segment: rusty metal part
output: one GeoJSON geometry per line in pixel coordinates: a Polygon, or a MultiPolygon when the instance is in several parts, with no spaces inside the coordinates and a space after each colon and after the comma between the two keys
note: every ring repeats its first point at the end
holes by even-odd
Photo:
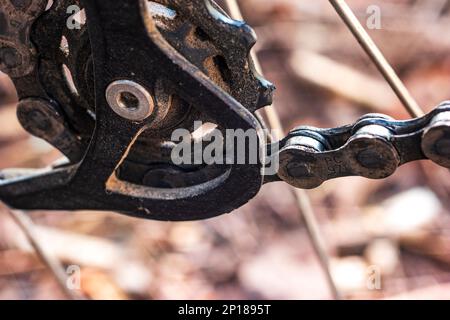
{"type": "Polygon", "coordinates": [[[63,154],[67,155],[69,160],[76,163],[82,159],[84,146],[77,135],[71,130],[65,122],[65,120],[61,113],[57,111],[57,107],[51,104],[51,102],[36,98],[22,99],[17,106],[17,116],[19,121],[26,130],[33,135],[42,139],[48,142],[59,149],[63,154]]]}
{"type": "MultiPolygon", "coordinates": [[[[262,128],[252,113],[269,102],[274,87],[254,73],[248,53],[255,40],[253,31],[244,23],[231,20],[213,2],[200,0],[192,1],[153,1],[153,8],[157,4],[173,11],[172,18],[148,10],[147,1],[84,1],[80,3],[86,12],[87,22],[80,31],[68,30],[64,24],[68,16],[64,8],[79,1],[62,0],[57,2],[36,21],[32,39],[41,54],[39,73],[44,93],[37,96],[60,107],[65,121],[87,147],[80,162],[73,162],[47,171],[0,181],[0,197],[13,206],[28,209],[83,209],[113,210],[135,216],[165,220],[185,220],[205,218],[232,211],[252,198],[262,185],[261,164],[182,168],[170,164],[167,152],[161,152],[174,128],[193,129],[195,120],[213,122],[220,130],[233,129],[256,130],[262,139],[262,128]],[[154,112],[145,120],[138,122],[121,117],[110,108],[105,94],[109,85],[119,79],[133,81],[145,88],[155,99],[154,112]],[[95,123],[95,131],[91,131],[89,123],[95,123]],[[92,102],[95,96],[95,110],[92,102]]],[[[28,94],[22,94],[21,99],[29,98],[28,94]]]]}
{"type": "Polygon", "coordinates": [[[429,159],[442,166],[450,168],[450,102],[442,104],[432,112],[424,117],[406,121],[396,121],[388,117],[376,114],[364,116],[356,124],[332,129],[321,129],[309,127],[301,127],[294,130],[282,141],[279,155],[280,161],[279,178],[296,187],[307,189],[316,188],[326,181],[334,178],[350,176],[360,176],[372,179],[381,179],[392,175],[400,165],[413,161],[429,159]]]}
{"type": "Polygon", "coordinates": [[[13,78],[23,77],[30,74],[34,70],[36,61],[36,51],[30,40],[29,36],[31,27],[35,20],[44,10],[47,3],[47,0],[19,1],[15,0],[13,1],[3,1],[0,5],[0,70],[8,74],[13,78]]]}
{"type": "MultiPolygon", "coordinates": [[[[228,19],[217,5],[210,2],[208,10],[185,9],[183,3],[172,4],[162,1],[148,1],[147,9],[163,39],[221,88],[240,101],[247,110],[255,110],[270,102],[273,86],[256,74],[253,70],[253,63],[248,57],[248,51],[255,41],[254,32],[242,22],[235,23],[228,19]],[[216,19],[212,21],[209,17],[214,14],[216,19]]],[[[77,29],[69,29],[65,26],[71,14],[66,9],[74,4],[84,8],[78,0],[61,0],[54,3],[52,7],[39,18],[35,24],[32,38],[41,55],[39,74],[45,94],[30,94],[29,90],[20,97],[37,96],[50,101],[65,115],[66,124],[79,138],[81,143],[73,153],[84,154],[93,134],[95,121],[94,81],[93,62],[88,34],[88,21],[77,29]]],[[[126,181],[140,184],[144,181],[154,181],[159,174],[161,164],[166,164],[168,169],[172,167],[170,157],[161,157],[160,147],[169,141],[174,128],[185,128],[192,131],[194,121],[213,122],[215,121],[175,93],[173,80],[162,77],[155,77],[147,89],[153,98],[152,113],[150,119],[152,124],[138,138],[120,168],[120,177],[126,181]],[[155,169],[155,179],[147,178],[155,169]]],[[[137,81],[133,73],[124,73],[124,81],[137,81]]],[[[192,172],[190,170],[186,175],[186,186],[191,185],[192,172]]],[[[203,169],[199,167],[199,177],[204,176],[203,169]]],[[[65,149],[63,145],[55,145],[60,151],[65,149]]],[[[159,184],[172,184],[168,180],[159,184]]],[[[66,151],[66,156],[73,160],[66,151]]],[[[116,108],[119,112],[124,109],[116,108]]]]}
{"type": "Polygon", "coordinates": [[[443,166],[449,167],[449,104],[444,104],[423,118],[402,122],[378,115],[368,115],[353,125],[335,129],[297,128],[278,144],[281,165],[277,176],[264,176],[266,160],[264,149],[274,145],[265,145],[263,126],[254,112],[270,102],[274,87],[255,72],[249,53],[256,40],[253,30],[243,22],[231,20],[212,0],[121,0],[58,0],[44,12],[46,1],[30,0],[25,6],[9,0],[0,5],[0,24],[4,30],[0,37],[0,65],[14,80],[20,99],[18,110],[19,120],[30,133],[49,142],[70,160],[44,170],[7,171],[0,174],[0,198],[13,207],[24,209],[107,210],[143,218],[165,220],[188,220],[209,218],[238,208],[254,197],[264,182],[283,180],[301,188],[313,188],[329,179],[351,175],[373,178],[383,178],[392,174],[400,165],[412,161],[428,158],[443,166]],[[224,134],[227,129],[251,130],[257,134],[257,142],[244,140],[245,151],[256,150],[261,158],[255,163],[178,165],[172,162],[171,152],[175,145],[170,139],[174,129],[184,129],[193,136],[197,121],[211,124],[224,134]],[[77,28],[67,28],[67,22],[74,14],[66,9],[74,5],[80,6],[87,19],[77,28]],[[21,22],[13,22],[25,15],[21,22]]]}
{"type": "Polygon", "coordinates": [[[440,112],[432,119],[431,123],[424,132],[424,136],[422,142],[422,149],[425,155],[434,162],[440,165],[445,167],[450,168],[450,112],[440,112]]]}
{"type": "MultiPolygon", "coordinates": [[[[18,111],[22,125],[33,134],[39,133],[38,137],[42,138],[51,143],[60,150],[70,159],[75,162],[79,161],[82,157],[90,140],[95,122],[87,112],[86,103],[81,103],[87,95],[85,91],[81,92],[79,96],[75,96],[70,90],[63,72],[70,70],[68,66],[81,66],[83,60],[74,54],[83,52],[75,48],[86,46],[87,34],[83,29],[78,33],[74,33],[66,27],[66,22],[69,15],[66,12],[68,6],[79,3],[75,0],[65,0],[55,1],[50,8],[46,8],[48,1],[35,0],[29,1],[7,1],[0,3],[0,15],[5,17],[6,28],[1,30],[6,30],[10,37],[30,48],[29,52],[31,64],[27,67],[27,71],[19,74],[5,70],[11,77],[16,87],[19,98],[24,103],[20,103],[18,111]],[[43,106],[43,111],[32,113],[37,116],[41,114],[56,115],[61,126],[67,127],[65,137],[74,136],[80,143],[74,143],[70,140],[52,138],[54,127],[49,127],[47,133],[33,129],[39,119],[33,119],[32,115],[25,115],[20,109],[29,110],[26,105],[31,101],[40,101],[30,106],[35,112],[39,106],[43,106]],[[62,49],[62,39],[73,38],[72,47],[69,54],[62,49]],[[15,11],[10,10],[14,7],[15,11]]],[[[0,40],[0,50],[4,49],[4,45],[0,40]]],[[[82,76],[82,71],[75,74],[82,76]]]]}

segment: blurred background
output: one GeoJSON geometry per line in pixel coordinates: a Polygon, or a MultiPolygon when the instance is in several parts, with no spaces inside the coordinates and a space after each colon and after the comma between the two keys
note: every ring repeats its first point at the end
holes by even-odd
{"type": "MultiPolygon", "coordinates": [[[[228,215],[206,221],[183,223],[168,223],[138,220],[111,213],[83,212],[34,212],[29,214],[35,223],[34,233],[47,254],[57,259],[67,271],[76,294],[95,299],[333,299],[326,278],[313,249],[295,200],[287,184],[267,184],[258,196],[246,206],[228,215]]],[[[393,177],[382,181],[348,178],[328,182],[320,188],[309,192],[330,259],[331,272],[340,294],[347,299],[450,299],[450,173],[429,162],[405,165],[393,177]]],[[[275,104],[286,129],[305,124],[323,127],[338,126],[353,122],[367,112],[381,112],[400,119],[408,119],[407,113],[326,0],[240,0],[244,15],[257,32],[259,39],[256,49],[267,78],[277,85],[275,104]]],[[[349,4],[364,24],[371,17],[367,8],[380,8],[381,28],[370,29],[370,33],[423,108],[428,112],[450,96],[450,0],[399,0],[348,0],[349,4]]],[[[59,287],[54,275],[35,253],[22,231],[3,206],[0,211],[0,299],[65,299],[69,297],[59,287]]],[[[15,115],[15,90],[7,76],[0,74],[0,167],[43,167],[59,156],[44,143],[27,135],[17,122],[15,115]]]]}

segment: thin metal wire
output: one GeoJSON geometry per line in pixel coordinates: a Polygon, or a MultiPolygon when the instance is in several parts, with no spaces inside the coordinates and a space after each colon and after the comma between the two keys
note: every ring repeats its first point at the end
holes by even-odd
{"type": "MultiPolygon", "coordinates": [[[[309,196],[305,190],[291,188],[296,200],[299,211],[304,222],[314,250],[319,260],[331,292],[334,298],[338,301],[342,297],[333,278],[330,267],[330,259],[328,255],[324,238],[322,234],[309,196]]],[[[274,139],[281,140],[283,137],[283,133],[284,131],[278,114],[273,104],[264,109],[269,125],[273,130],[275,135],[274,139]]],[[[237,0],[224,0],[225,3],[228,9],[230,15],[233,19],[243,21],[244,19],[237,0]]],[[[250,52],[256,69],[261,75],[263,72],[259,60],[254,50],[250,52]]]]}
{"type": "Polygon", "coordinates": [[[83,298],[67,287],[67,276],[60,262],[55,258],[46,252],[42,245],[40,243],[37,235],[35,231],[35,225],[34,223],[25,212],[11,209],[5,205],[3,205],[4,210],[7,212],[23,232],[36,254],[51,272],[61,290],[68,299],[73,300],[78,300],[83,298]]]}
{"type": "Polygon", "coordinates": [[[424,115],[424,112],[412,96],[402,81],[394,70],[378,47],[364,28],[352,10],[344,0],[328,0],[357,40],[366,53],[376,66],[402,103],[412,117],[420,117],[424,115]]]}

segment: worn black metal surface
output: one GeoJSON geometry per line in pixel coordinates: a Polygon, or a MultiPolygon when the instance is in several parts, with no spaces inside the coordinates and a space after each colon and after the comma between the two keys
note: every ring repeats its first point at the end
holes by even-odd
{"type": "MultiPolygon", "coordinates": [[[[173,188],[155,188],[119,179],[117,169],[127,162],[126,156],[135,153],[136,144],[161,140],[161,123],[165,120],[157,119],[160,112],[140,123],[132,122],[120,117],[111,110],[105,98],[106,86],[118,79],[130,79],[153,91],[158,87],[158,83],[163,83],[184,102],[195,108],[193,118],[186,115],[185,119],[214,121],[220,128],[254,129],[259,132],[263,129],[251,112],[269,102],[272,87],[254,74],[247,54],[255,40],[251,29],[243,23],[236,23],[223,16],[211,2],[193,1],[188,5],[183,1],[157,1],[169,6],[196,27],[200,26],[211,43],[218,44],[214,49],[210,44],[205,50],[217,50],[227,65],[230,84],[226,89],[227,79],[220,79],[214,83],[211,79],[215,70],[204,65],[198,68],[179,52],[186,44],[186,37],[174,38],[167,42],[146,7],[146,1],[86,1],[81,3],[86,11],[91,42],[92,54],[95,67],[95,130],[82,161],[44,173],[1,181],[0,197],[12,206],[27,209],[89,209],[112,210],[147,218],[169,220],[184,220],[205,218],[231,211],[245,203],[257,193],[262,183],[260,164],[232,166],[226,166],[213,170],[214,176],[193,186],[173,188]],[[224,40],[233,42],[232,46],[220,45],[224,40]],[[232,93],[239,103],[226,92],[232,93]],[[141,141],[137,138],[145,136],[141,141]]],[[[41,31],[56,25],[55,31],[46,38],[51,43],[41,44],[51,52],[43,56],[45,66],[44,77],[50,78],[58,73],[56,69],[63,61],[77,76],[75,82],[89,81],[77,77],[84,72],[78,72],[76,63],[61,60],[61,54],[52,55],[56,48],[54,40],[59,40],[63,29],[60,9],[75,1],[57,1],[54,8],[43,15],[36,25],[41,31]],[[58,61],[55,67],[51,61],[58,61]]],[[[80,109],[78,105],[65,100],[65,92],[52,86],[62,79],[46,82],[48,92],[56,93],[59,101],[68,102],[66,116],[72,126],[70,113],[72,108],[80,109]]],[[[119,173],[126,177],[126,170],[133,170],[133,165],[129,163],[119,173]]],[[[89,61],[84,54],[81,70],[87,70],[89,61]]],[[[178,107],[164,113],[180,112],[178,107]]],[[[168,118],[179,122],[176,115],[168,118]]],[[[195,181],[191,170],[188,177],[195,181]]],[[[174,125],[168,122],[167,127],[173,129],[174,125]]],[[[70,46],[71,42],[67,33],[66,37],[70,46]]],[[[172,30],[164,30],[167,35],[172,30]]]]}

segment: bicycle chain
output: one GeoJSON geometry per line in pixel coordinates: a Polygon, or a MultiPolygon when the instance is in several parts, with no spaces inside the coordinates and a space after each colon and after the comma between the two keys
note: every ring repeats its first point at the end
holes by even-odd
{"type": "Polygon", "coordinates": [[[399,166],[414,161],[429,159],[437,164],[450,169],[450,102],[445,102],[424,117],[406,121],[396,121],[389,117],[378,114],[370,114],[363,117],[354,124],[332,129],[321,129],[310,127],[300,127],[293,130],[280,144],[280,150],[278,154],[280,166],[278,177],[282,180],[298,188],[311,189],[319,186],[328,180],[341,177],[352,176],[360,176],[372,179],[383,179],[393,174],[399,166]]]}
{"type": "Polygon", "coordinates": [[[1,4],[0,27],[0,69],[4,72],[8,74],[13,78],[21,78],[27,76],[35,70],[36,56],[36,51],[30,40],[31,26],[35,21],[44,11],[47,1],[42,0],[28,1],[6,1],[1,4]]]}
{"type": "MultiPolygon", "coordinates": [[[[64,92],[63,79],[56,74],[55,69],[62,70],[60,65],[56,66],[55,57],[46,58],[47,54],[40,51],[37,44],[32,38],[36,22],[45,12],[48,1],[42,0],[16,1],[4,1],[0,5],[0,70],[11,76],[19,97],[19,103],[17,109],[18,118],[23,127],[32,134],[47,141],[58,149],[71,160],[75,161],[81,159],[83,149],[87,147],[86,134],[73,129],[67,118],[71,111],[67,108],[65,103],[58,103],[54,96],[62,96],[55,92],[49,93],[45,86],[52,82],[57,82],[60,88],[57,92],[64,92]],[[50,71],[48,65],[54,66],[50,71]]],[[[92,131],[88,115],[82,113],[81,108],[76,107],[74,113],[77,120],[92,131]]],[[[51,30],[43,30],[47,37],[56,32],[57,25],[53,25],[51,30]]],[[[72,100],[67,99],[62,101],[68,104],[73,104],[72,100]]],[[[58,50],[61,43],[56,43],[58,50]]]]}

